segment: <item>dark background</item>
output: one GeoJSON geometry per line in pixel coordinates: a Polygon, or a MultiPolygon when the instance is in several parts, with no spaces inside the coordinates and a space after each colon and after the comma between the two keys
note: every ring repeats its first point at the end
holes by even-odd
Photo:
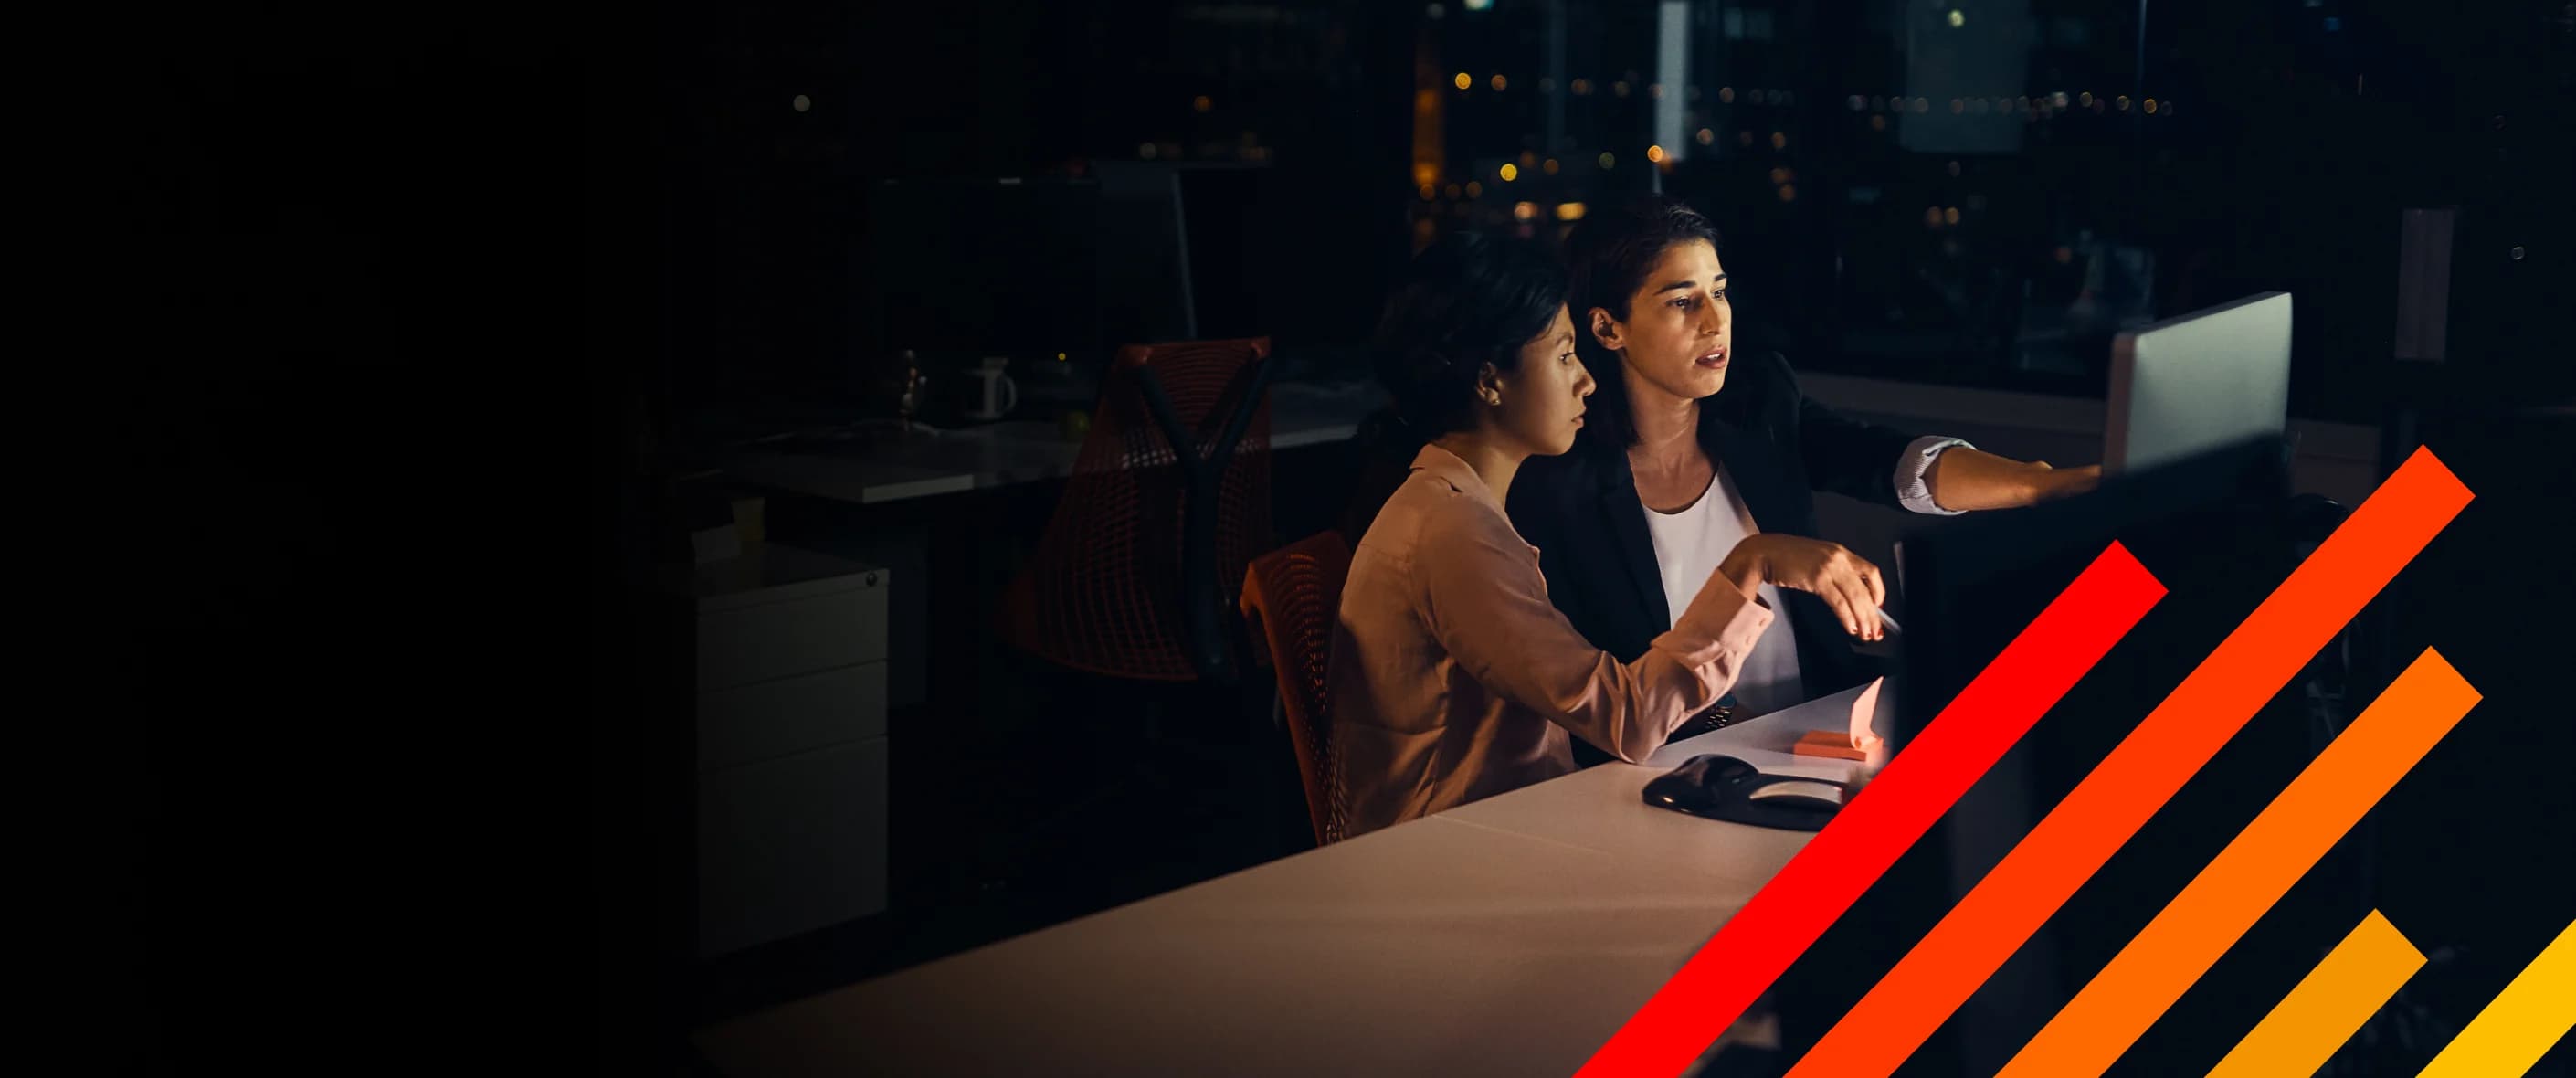
{"type": "MultiPolygon", "coordinates": [[[[748,5],[674,16],[668,63],[673,265],[672,383],[693,401],[846,390],[895,348],[971,353],[973,344],[851,316],[878,288],[869,206],[885,179],[1025,177],[1031,184],[1096,178],[1103,163],[1147,161],[1195,177],[1247,171],[1205,211],[1238,241],[1199,251],[1202,283],[1249,295],[1246,322],[1292,351],[1358,344],[1389,272],[1410,249],[1453,227],[1506,228],[1553,240],[1559,205],[1659,188],[1694,200],[1728,235],[1745,334],[1811,370],[2097,395],[2112,330],[2275,287],[2298,294],[2296,415],[2373,423],[2389,402],[2399,209],[2467,206],[2457,253],[2453,356],[2479,372],[2532,362],[2546,337],[2521,320],[2564,278],[2567,213],[2570,18],[2562,2],[2471,4],[2047,0],[1989,5],[1878,0],[1690,5],[1682,82],[1658,82],[1654,4],[1458,4],[1136,2],[1093,8],[982,0],[956,5],[748,5]],[[1650,164],[1658,92],[1682,105],[1681,142],[1650,164]]],[[[1081,286],[1034,242],[1005,287],[1047,293],[1081,286]]],[[[1115,326],[1068,325],[1076,358],[1123,339],[1115,326]]],[[[898,251],[927,273],[939,250],[898,251]]]]}
{"type": "MultiPolygon", "coordinates": [[[[1350,374],[1383,282],[1414,244],[1466,223],[1510,227],[1528,200],[1543,238],[1556,205],[1660,186],[1690,195],[1726,229],[1747,330],[1809,369],[2076,393],[2098,389],[2100,371],[2028,369],[2011,343],[2066,294],[2083,238],[2154,253],[2147,309],[2165,315],[2267,287],[2301,294],[2296,415],[2372,423],[2398,403],[2451,412],[2445,454],[2486,500],[2445,539],[2410,626],[2467,625],[2455,660],[2501,713],[2539,722],[2552,639],[2564,640],[2564,439],[2503,409],[2564,397],[2571,13],[2564,2],[2160,4],[2033,3],[2020,88],[1975,93],[2156,95],[2173,110],[2025,119],[2017,151],[1906,152],[1869,124],[1876,97],[1913,93],[1896,4],[1761,8],[1696,7],[1693,51],[1711,152],[1648,169],[1649,93],[1606,88],[1653,65],[1648,7],[1604,2],[1568,20],[1566,73],[1597,85],[1564,101],[1563,148],[1545,146],[1545,19],[1509,0],[1485,12],[1380,3],[1067,5],[980,0],[938,4],[344,8],[141,11],[106,35],[109,77],[84,81],[117,170],[103,227],[134,284],[99,326],[116,349],[91,400],[144,403],[147,422],[111,443],[100,549],[136,581],[135,606],[84,630],[140,664],[101,677],[130,757],[101,784],[122,852],[99,885],[112,1069],[193,1072],[215,1058],[276,1072],[443,1071],[568,1052],[631,1073],[659,1061],[704,1002],[668,960],[687,872],[665,839],[686,824],[686,689],[671,682],[669,619],[642,585],[676,531],[662,484],[696,426],[785,397],[858,396],[887,347],[955,350],[871,318],[870,194],[886,178],[1080,176],[1092,162],[1142,157],[1245,176],[1205,260],[1247,321],[1313,372],[1350,374]],[[2399,208],[2462,205],[2449,365],[2399,367],[2388,360],[2399,208]],[[1413,108],[1428,87],[1443,110],[1432,199],[1420,197],[1413,108]],[[1565,162],[1554,181],[1507,200],[1496,168],[1525,152],[1565,162]],[[1956,206],[1963,223],[1926,226],[1923,210],[1956,206]],[[1756,115],[1750,90],[1789,91],[1756,115]]],[[[2456,837],[2539,807],[2558,776],[2507,752],[2459,760],[2452,774],[2505,792],[2495,810],[2413,778],[2395,796],[2426,807],[2412,849],[2452,861],[2460,891],[2521,886],[2456,837]]],[[[2517,891],[2515,913],[2465,924],[2481,962],[2512,963],[2553,894],[2517,891]]],[[[1021,288],[1082,288],[1081,267],[1032,260],[1021,288]]],[[[1075,353],[1116,343],[1107,320],[1075,353]]],[[[1117,897],[1107,886],[1042,915],[1117,897]]]]}

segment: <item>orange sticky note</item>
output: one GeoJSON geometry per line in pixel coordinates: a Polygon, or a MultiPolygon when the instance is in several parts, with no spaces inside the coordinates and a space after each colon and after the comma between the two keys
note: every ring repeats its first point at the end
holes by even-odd
{"type": "Polygon", "coordinates": [[[1877,739],[1873,727],[1878,701],[1885,679],[1881,677],[1873,680],[1855,696],[1849,719],[1849,742],[1853,747],[1867,750],[1877,739]]]}
{"type": "Polygon", "coordinates": [[[1793,755],[1822,757],[1864,762],[1868,756],[1867,751],[1850,743],[1848,736],[1828,730],[1808,731],[1790,748],[1793,755]]]}

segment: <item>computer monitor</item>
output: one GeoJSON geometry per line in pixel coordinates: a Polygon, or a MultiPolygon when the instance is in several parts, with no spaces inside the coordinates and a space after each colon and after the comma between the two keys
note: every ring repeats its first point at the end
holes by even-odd
{"type": "MultiPolygon", "coordinates": [[[[1782,1016],[1794,1049],[1847,1009],[1873,978],[1849,972],[1885,969],[1978,882],[2283,580],[2298,561],[2289,486],[2278,438],[2258,438],[2107,480],[2093,493],[2033,507],[1948,518],[1903,540],[1894,561],[1903,603],[1896,667],[1882,696],[1897,700],[1883,727],[1899,759],[1920,731],[2115,540],[2163,583],[2168,593],[1822,938],[1795,986],[1805,1020],[1782,1016]]],[[[2306,763],[2321,740],[2294,678],[2048,923],[2112,927],[2061,932],[2045,927],[2021,948],[1917,1056],[1923,1074],[1993,1074],[2306,763]]],[[[2368,902],[2346,888],[2309,888],[2281,908],[2309,919],[2289,929],[2248,935],[2244,953],[2171,1012],[2206,1037],[2150,1035],[2132,1049],[2140,1073],[2201,1073],[2291,986],[2268,978],[2314,963],[2281,961],[2283,951],[2332,944],[2307,930],[2354,923],[2364,908],[2317,910],[2315,903],[2368,902]]]]}
{"type": "Polygon", "coordinates": [[[1198,340],[1182,181],[1176,166],[1167,162],[1106,160],[1093,163],[1101,191],[1100,289],[1104,331],[1112,344],[1198,340]]]}
{"type": "Polygon", "coordinates": [[[2107,400],[2103,470],[2111,474],[2145,469],[2249,438],[2282,435],[2286,425],[2291,354],[2292,304],[2289,292],[2268,292],[2119,334],[2114,341],[2107,400]]]}
{"type": "Polygon", "coordinates": [[[864,260],[873,302],[864,305],[874,324],[864,331],[862,353],[872,359],[911,349],[932,363],[970,362],[985,355],[1032,357],[1102,348],[1100,289],[1097,265],[1101,246],[1101,185],[1094,181],[1039,178],[888,179],[868,192],[864,260]]]}
{"type": "Polygon", "coordinates": [[[1202,162],[1177,172],[1183,211],[1188,282],[1195,330],[1203,339],[1232,339],[1280,335],[1293,327],[1280,325],[1284,295],[1275,276],[1280,259],[1297,243],[1301,248],[1313,243],[1313,237],[1285,233],[1275,172],[1264,167],[1202,162]]]}

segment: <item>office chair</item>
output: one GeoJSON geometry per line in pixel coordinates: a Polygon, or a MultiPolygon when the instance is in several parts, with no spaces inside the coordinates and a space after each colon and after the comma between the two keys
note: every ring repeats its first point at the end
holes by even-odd
{"type": "Polygon", "coordinates": [[[1236,670],[1242,627],[1233,609],[1249,561],[1271,545],[1268,381],[1272,372],[1267,338],[1129,346],[1119,350],[1105,380],[1072,473],[1034,551],[1002,596],[997,627],[1002,641],[1057,668],[1111,679],[1083,691],[1099,693],[1115,728],[1133,732],[1136,742],[1105,762],[1092,793],[1063,800],[1029,838],[1050,845],[1068,842],[1067,831],[1095,831],[1103,803],[1130,798],[1163,810],[1207,805],[1210,774],[1239,775],[1259,765],[1247,753],[1165,735],[1173,719],[1205,733],[1210,718],[1245,719],[1256,708],[1236,670]]]}
{"type": "Polygon", "coordinates": [[[1017,646],[1064,667],[1133,680],[1232,683],[1235,670],[1231,605],[1249,560],[1270,545],[1269,341],[1261,339],[1128,346],[1119,351],[1063,496],[1032,557],[1004,596],[1002,635],[1017,646]]]}
{"type": "Polygon", "coordinates": [[[1253,560],[1244,584],[1240,605],[1261,658],[1269,660],[1277,672],[1278,700],[1294,748],[1317,845],[1328,845],[1346,835],[1339,775],[1333,750],[1327,665],[1340,598],[1350,565],[1350,551],[1339,531],[1326,530],[1253,560]]]}

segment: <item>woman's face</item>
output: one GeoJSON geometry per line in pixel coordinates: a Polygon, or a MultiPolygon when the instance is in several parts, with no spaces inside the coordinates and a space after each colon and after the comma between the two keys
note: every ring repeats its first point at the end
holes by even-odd
{"type": "Polygon", "coordinates": [[[1631,380],[1680,399],[1697,400],[1717,394],[1724,386],[1731,344],[1731,310],[1726,289],[1727,276],[1712,245],[1705,240],[1690,240],[1668,246],[1628,303],[1629,316],[1623,321],[1602,307],[1587,311],[1589,326],[1605,348],[1621,353],[1624,369],[1631,380]]]}
{"type": "Polygon", "coordinates": [[[1511,372],[1492,378],[1491,390],[1500,400],[1496,422],[1506,435],[1535,455],[1558,455],[1570,450],[1581,426],[1587,397],[1595,391],[1595,382],[1575,352],[1573,323],[1562,307],[1545,331],[1519,348],[1517,368],[1511,372]]]}

